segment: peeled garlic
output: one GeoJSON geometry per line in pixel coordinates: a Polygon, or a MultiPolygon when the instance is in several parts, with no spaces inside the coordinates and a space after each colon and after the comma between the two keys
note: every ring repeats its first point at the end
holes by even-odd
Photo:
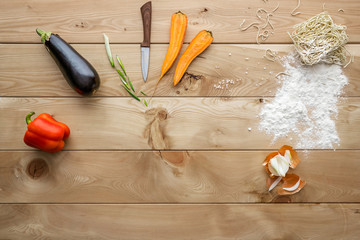
{"type": "Polygon", "coordinates": [[[286,174],[289,169],[290,161],[289,154],[284,156],[278,154],[270,160],[270,163],[268,167],[270,172],[274,175],[277,176],[285,177],[286,174]]]}

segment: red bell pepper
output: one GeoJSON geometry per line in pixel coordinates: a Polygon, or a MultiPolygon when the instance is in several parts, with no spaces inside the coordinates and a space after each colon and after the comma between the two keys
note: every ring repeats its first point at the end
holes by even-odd
{"type": "Polygon", "coordinates": [[[36,148],[46,152],[58,152],[62,150],[65,144],[64,140],[68,138],[70,134],[70,130],[68,126],[63,123],[57,121],[50,115],[46,113],[41,113],[38,117],[31,121],[31,116],[35,114],[34,112],[30,112],[26,117],[26,121],[28,130],[26,132],[24,137],[24,141],[28,146],[36,148]]]}

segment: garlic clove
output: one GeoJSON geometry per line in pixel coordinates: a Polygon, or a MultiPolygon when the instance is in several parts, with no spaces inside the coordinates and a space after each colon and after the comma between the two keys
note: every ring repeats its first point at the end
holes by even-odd
{"type": "Polygon", "coordinates": [[[300,162],[300,158],[299,158],[297,153],[291,146],[285,145],[279,149],[279,153],[284,156],[285,156],[286,151],[287,149],[290,153],[290,166],[293,170],[300,162]]]}
{"type": "Polygon", "coordinates": [[[278,154],[270,160],[269,169],[269,170],[272,174],[276,176],[280,176],[285,177],[286,174],[289,169],[289,163],[285,158],[285,157],[279,154],[278,154]]]}

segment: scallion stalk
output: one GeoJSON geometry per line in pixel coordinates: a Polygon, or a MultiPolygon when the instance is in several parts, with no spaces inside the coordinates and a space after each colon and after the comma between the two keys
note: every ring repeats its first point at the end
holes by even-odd
{"type": "Polygon", "coordinates": [[[126,81],[128,82],[133,92],[135,93],[135,90],[129,77],[127,74],[123,64],[121,60],[117,54],[116,58],[123,72],[127,79],[126,81]]]}
{"type": "Polygon", "coordinates": [[[122,62],[117,54],[116,58],[121,68],[126,76],[127,76],[125,69],[122,62]]]}
{"type": "Polygon", "coordinates": [[[109,42],[109,39],[105,33],[103,34],[104,36],[104,38],[106,50],[111,66],[114,67],[115,65],[114,66],[114,61],[112,55],[109,42]]]}
{"type": "Polygon", "coordinates": [[[127,80],[123,74],[120,70],[116,68],[116,70],[121,77],[123,81],[124,80],[126,83],[127,81],[127,80]]]}
{"type": "Polygon", "coordinates": [[[140,101],[140,100],[136,95],[131,92],[132,91],[128,89],[124,86],[122,86],[132,97],[138,101],[140,101]]]}
{"type": "Polygon", "coordinates": [[[125,81],[121,79],[121,80],[123,84],[127,89],[131,90],[129,86],[125,81]]]}

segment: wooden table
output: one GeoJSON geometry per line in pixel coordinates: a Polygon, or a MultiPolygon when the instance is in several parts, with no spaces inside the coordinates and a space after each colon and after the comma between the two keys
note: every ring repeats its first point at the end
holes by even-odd
{"type": "Polygon", "coordinates": [[[275,191],[268,192],[265,185],[266,174],[261,164],[267,154],[287,142],[280,141],[270,146],[271,137],[258,130],[258,114],[263,104],[261,99],[270,100],[280,85],[273,74],[284,70],[280,64],[271,62],[263,58],[266,49],[277,50],[282,57],[294,49],[287,34],[297,24],[322,11],[324,0],[302,0],[297,17],[289,15],[298,3],[294,0],[262,1],[215,1],[193,0],[173,1],[153,0],[153,12],[149,78],[146,84],[142,81],[140,63],[140,43],[142,39],[142,22],[139,8],[145,1],[130,1],[14,0],[0,2],[0,218],[0,239],[359,239],[360,233],[360,48],[360,2],[356,0],[325,1],[325,8],[337,23],[347,25],[350,38],[347,48],[356,58],[344,71],[350,80],[339,106],[339,114],[336,122],[341,142],[336,151],[314,149],[306,152],[298,150],[302,161],[296,171],[308,184],[300,193],[286,197],[279,197],[275,191]],[[171,14],[180,10],[188,15],[188,29],[183,50],[199,30],[208,29],[214,33],[214,42],[189,68],[185,77],[177,87],[172,87],[173,67],[160,83],[156,95],[148,108],[133,99],[121,88],[118,74],[110,67],[105,51],[102,32],[109,36],[113,53],[120,55],[137,91],[152,93],[168,46],[171,14]],[[59,34],[95,66],[101,76],[101,88],[93,98],[82,98],[69,87],[35,32],[36,27],[59,34]],[[23,135],[26,130],[25,115],[30,111],[51,113],[58,120],[68,124],[72,132],[64,150],[55,154],[44,153],[30,148],[23,143],[23,135]],[[272,18],[275,31],[266,42],[259,45],[255,42],[256,30],[240,31],[240,25],[244,18],[249,23],[255,19],[257,8],[274,9],[278,2],[280,6],[272,18]],[[214,84],[227,79],[235,81],[230,89],[215,89],[214,84]]]}

